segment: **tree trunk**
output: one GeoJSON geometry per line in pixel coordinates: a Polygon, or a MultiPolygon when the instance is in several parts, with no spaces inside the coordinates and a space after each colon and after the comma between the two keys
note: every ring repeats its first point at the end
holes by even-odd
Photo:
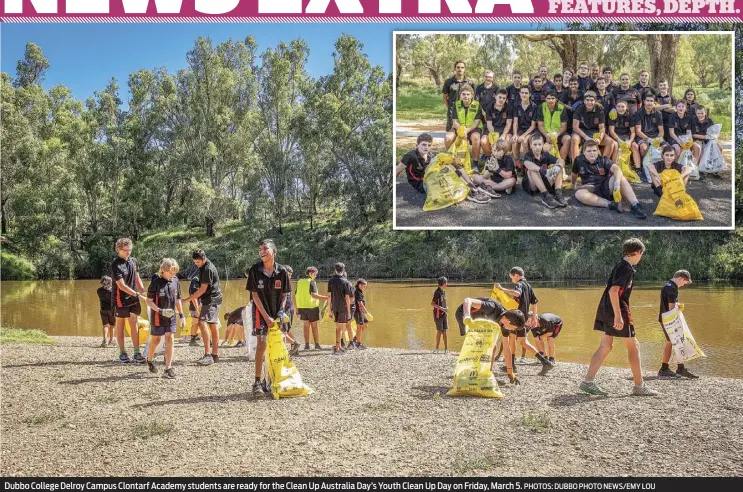
{"type": "Polygon", "coordinates": [[[669,92],[672,92],[675,72],[675,66],[678,48],[679,35],[659,34],[647,35],[647,45],[650,56],[651,74],[651,83],[656,86],[658,80],[667,79],[669,84],[669,92]]]}
{"type": "Polygon", "coordinates": [[[440,87],[442,86],[440,74],[434,69],[429,69],[429,72],[433,79],[436,87],[440,87]]]}
{"type": "Polygon", "coordinates": [[[398,62],[396,64],[396,76],[395,83],[396,89],[398,89],[400,85],[400,81],[403,67],[402,63],[398,62]]]}
{"type": "Polygon", "coordinates": [[[209,237],[215,237],[215,228],[216,222],[212,217],[208,216],[207,216],[205,220],[205,224],[206,234],[209,237]]]}
{"type": "Polygon", "coordinates": [[[577,35],[566,35],[563,39],[564,52],[562,56],[563,68],[570,67],[573,71],[577,71],[578,59],[578,39],[577,35]]]}

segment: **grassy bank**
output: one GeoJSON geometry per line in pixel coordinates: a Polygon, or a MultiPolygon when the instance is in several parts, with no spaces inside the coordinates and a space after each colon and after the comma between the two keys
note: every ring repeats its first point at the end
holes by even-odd
{"type": "Polygon", "coordinates": [[[40,330],[30,330],[7,327],[0,327],[0,344],[13,343],[42,344],[55,344],[56,342],[52,338],[48,337],[46,333],[40,330]]]}

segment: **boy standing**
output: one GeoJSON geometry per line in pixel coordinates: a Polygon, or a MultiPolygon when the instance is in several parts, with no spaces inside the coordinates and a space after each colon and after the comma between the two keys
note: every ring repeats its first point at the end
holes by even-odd
{"type": "Polygon", "coordinates": [[[452,122],[449,116],[449,110],[460,98],[460,94],[461,88],[465,85],[473,86],[475,84],[465,76],[466,65],[464,61],[459,60],[455,62],[454,69],[454,75],[445,81],[442,88],[442,97],[443,103],[447,111],[447,118],[446,131],[450,130],[452,126],[452,122]]]}
{"type": "Polygon", "coordinates": [[[218,361],[219,332],[218,328],[219,316],[219,309],[222,302],[222,296],[218,272],[216,268],[206,255],[204,251],[199,249],[193,252],[192,261],[199,269],[199,277],[200,287],[195,293],[183,300],[183,303],[198,299],[201,305],[199,312],[199,325],[204,345],[204,356],[196,362],[200,365],[210,365],[218,361]],[[211,354],[210,351],[210,337],[211,339],[211,354]]]}
{"type": "Polygon", "coordinates": [[[448,342],[447,338],[448,322],[448,312],[445,289],[447,288],[448,279],[442,276],[437,279],[438,287],[434,293],[431,305],[433,308],[433,315],[436,328],[436,347],[433,353],[439,353],[439,347],[441,338],[443,337],[444,343],[444,354],[448,353],[448,342]]]}
{"type": "Polygon", "coordinates": [[[320,318],[320,314],[319,305],[320,301],[327,301],[329,297],[318,294],[317,286],[315,281],[318,271],[316,267],[312,266],[307,268],[305,278],[299,279],[296,289],[296,311],[303,323],[305,344],[304,349],[309,351],[310,347],[310,327],[315,343],[315,349],[320,350],[318,330],[318,322],[320,318]]]}
{"type": "Polygon", "coordinates": [[[661,291],[659,320],[664,335],[667,341],[663,351],[662,366],[658,373],[658,377],[663,378],[672,378],[685,377],[691,379],[699,379],[686,368],[683,363],[678,363],[676,372],[673,372],[669,367],[672,349],[672,344],[662,323],[662,314],[673,309],[678,305],[679,311],[683,311],[684,305],[678,302],[678,288],[692,283],[691,274],[686,270],[678,270],[674,275],[672,279],[665,283],[661,291]]]}
{"type": "Polygon", "coordinates": [[[137,268],[137,262],[131,255],[133,248],[133,242],[128,238],[121,238],[116,243],[116,249],[118,256],[111,265],[112,277],[114,282],[113,291],[113,297],[115,304],[116,332],[117,340],[120,350],[119,361],[123,363],[133,362],[143,364],[146,360],[141,354],[139,348],[139,336],[137,318],[141,313],[141,307],[139,299],[144,297],[141,293],[145,290],[137,268]],[[130,327],[130,333],[134,349],[132,359],[126,354],[124,333],[127,320],[130,327]]]}
{"type": "Polygon", "coordinates": [[[635,337],[635,331],[632,321],[629,303],[632,290],[636,264],[641,260],[645,250],[645,246],[640,239],[632,238],[623,243],[622,252],[623,258],[614,268],[611,273],[605,289],[598,306],[595,320],[594,329],[603,333],[600,345],[592,357],[585,379],[580,385],[580,390],[593,395],[609,395],[595,383],[595,377],[603,362],[613,348],[614,337],[623,338],[628,353],[628,357],[634,380],[632,395],[639,396],[656,396],[658,392],[649,388],[643,382],[639,343],[635,337]]]}
{"type": "Polygon", "coordinates": [[[158,275],[154,277],[148,288],[146,304],[151,308],[153,315],[151,330],[151,338],[147,358],[148,370],[153,374],[158,372],[154,363],[154,356],[156,348],[160,343],[161,337],[165,336],[165,364],[164,377],[168,379],[175,379],[175,373],[172,367],[174,334],[178,327],[182,326],[185,321],[181,299],[181,291],[180,284],[176,275],[179,270],[176,260],[169,258],[164,258],[161,263],[158,275]]]}
{"type": "Polygon", "coordinates": [[[334,266],[335,274],[328,280],[328,285],[330,316],[334,319],[336,328],[336,337],[333,355],[342,355],[341,347],[342,335],[345,325],[351,321],[351,301],[353,294],[350,283],[346,281],[343,275],[345,271],[345,265],[338,261],[334,266]]]}

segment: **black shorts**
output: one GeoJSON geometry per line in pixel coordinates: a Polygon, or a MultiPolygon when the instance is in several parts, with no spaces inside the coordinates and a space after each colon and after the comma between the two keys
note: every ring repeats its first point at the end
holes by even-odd
{"type": "Polygon", "coordinates": [[[424,183],[422,180],[418,181],[412,180],[408,180],[408,182],[416,191],[425,195],[426,191],[424,187],[424,183]]]}
{"type": "Polygon", "coordinates": [[[367,323],[368,321],[364,313],[361,312],[356,310],[353,310],[352,316],[355,321],[356,321],[357,325],[362,325],[367,323]]]}
{"type": "Polygon", "coordinates": [[[266,336],[268,332],[268,327],[264,319],[258,313],[258,316],[253,324],[253,327],[251,332],[252,336],[266,336]]]}
{"type": "Polygon", "coordinates": [[[599,197],[613,202],[613,193],[610,186],[609,178],[605,178],[602,182],[592,183],[594,187],[593,193],[599,197]]]}
{"type": "Polygon", "coordinates": [[[467,141],[470,142],[471,140],[472,135],[475,134],[479,136],[482,135],[482,130],[478,128],[476,128],[467,133],[467,141]]]}
{"type": "Polygon", "coordinates": [[[352,318],[351,319],[350,313],[348,313],[344,311],[334,311],[332,312],[335,323],[344,324],[350,322],[352,318]]]}
{"type": "Polygon", "coordinates": [[[501,326],[501,335],[505,338],[509,337],[511,334],[515,334],[518,338],[526,337],[527,333],[526,328],[522,328],[514,331],[510,331],[501,326]]]}
{"type": "Polygon", "coordinates": [[[220,304],[202,304],[199,314],[199,320],[207,322],[209,324],[217,324],[219,319],[219,312],[220,304]]]}
{"type": "Polygon", "coordinates": [[[436,326],[436,330],[439,331],[444,331],[448,330],[448,319],[446,316],[439,318],[434,318],[434,319],[436,326]]]}
{"type": "Polygon", "coordinates": [[[595,319],[594,330],[601,331],[610,336],[621,338],[630,338],[635,337],[635,329],[632,323],[631,318],[627,313],[623,313],[623,317],[624,325],[622,330],[618,331],[613,328],[613,319],[609,320],[595,319]]]}
{"type": "Polygon", "coordinates": [[[138,300],[137,303],[128,306],[118,307],[115,308],[115,318],[129,318],[131,313],[138,316],[141,314],[141,306],[138,300]]]}
{"type": "MultiPolygon", "coordinates": [[[[555,193],[555,189],[552,183],[551,184],[544,173],[547,171],[540,169],[540,175],[548,193],[553,194],[555,193]]],[[[522,182],[522,187],[528,194],[533,195],[539,193],[538,189],[533,191],[530,189],[529,182],[529,175],[525,173],[522,182]]]]}
{"type": "Polygon", "coordinates": [[[154,336],[164,336],[166,332],[175,333],[177,330],[177,324],[175,318],[168,324],[163,324],[160,326],[156,326],[152,323],[150,330],[150,334],[154,336]]]}
{"type": "Polygon", "coordinates": [[[532,328],[531,330],[533,337],[539,337],[549,334],[553,339],[557,338],[562,328],[561,324],[554,327],[553,331],[543,330],[540,328],[532,328]]]}
{"type": "Polygon", "coordinates": [[[113,310],[101,310],[100,313],[101,321],[103,326],[108,325],[115,326],[116,322],[113,310]]]}
{"type": "Polygon", "coordinates": [[[320,311],[318,307],[313,308],[298,308],[300,320],[311,322],[315,322],[319,321],[320,317],[320,311]]]}

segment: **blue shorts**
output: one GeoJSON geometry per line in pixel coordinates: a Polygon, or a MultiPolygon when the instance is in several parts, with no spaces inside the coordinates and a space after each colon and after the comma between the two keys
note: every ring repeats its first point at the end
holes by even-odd
{"type": "MultiPolygon", "coordinates": [[[[164,336],[166,332],[175,333],[177,330],[177,325],[176,320],[174,317],[168,325],[162,322],[161,326],[156,326],[153,324],[150,329],[150,334],[154,336],[164,336]]],[[[175,315],[178,316],[178,314],[175,315]]]]}

